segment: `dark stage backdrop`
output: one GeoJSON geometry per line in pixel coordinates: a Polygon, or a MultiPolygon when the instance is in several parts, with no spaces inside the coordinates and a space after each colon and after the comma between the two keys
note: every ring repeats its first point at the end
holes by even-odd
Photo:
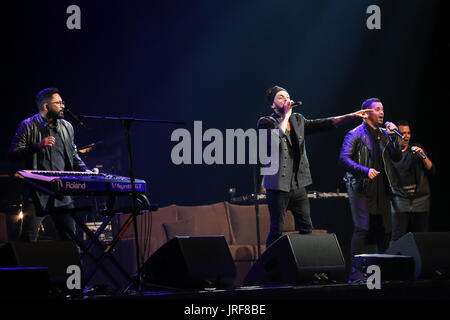
{"type": "MultiPolygon", "coordinates": [[[[446,29],[447,1],[324,1],[29,1],[3,5],[2,52],[2,108],[4,119],[0,128],[1,171],[8,172],[6,153],[18,123],[37,112],[32,99],[44,87],[58,87],[71,110],[79,114],[115,116],[184,121],[192,134],[194,120],[202,121],[203,129],[216,128],[220,130],[255,128],[258,117],[271,113],[264,95],[266,89],[276,84],[287,88],[293,100],[303,100],[303,105],[295,110],[310,119],[355,112],[366,98],[379,96],[385,107],[385,119],[391,121],[406,119],[412,123],[413,140],[423,144],[437,167],[438,175],[432,178],[433,200],[433,229],[449,230],[447,202],[450,197],[446,156],[449,55],[449,38],[446,29]],[[381,30],[369,30],[366,25],[368,6],[374,4],[381,8],[381,30]],[[67,6],[74,4],[80,8],[81,29],[69,30],[65,24],[72,13],[66,13],[67,6]]],[[[252,165],[173,165],[170,152],[176,143],[171,141],[172,131],[181,126],[139,123],[132,126],[132,142],[136,176],[149,182],[151,201],[162,206],[174,203],[188,205],[212,203],[229,199],[228,188],[235,187],[239,195],[253,192],[252,165]]],[[[121,123],[92,120],[85,121],[91,130],[85,130],[69,119],[75,125],[77,146],[100,142],[84,159],[88,166],[102,165],[108,171],[128,175],[124,133],[121,123]]],[[[356,121],[332,132],[309,136],[306,143],[313,179],[311,190],[327,191],[344,190],[342,179],[344,172],[336,164],[345,133],[360,123],[356,121]]],[[[16,200],[12,183],[2,179],[2,204],[16,200]]]]}

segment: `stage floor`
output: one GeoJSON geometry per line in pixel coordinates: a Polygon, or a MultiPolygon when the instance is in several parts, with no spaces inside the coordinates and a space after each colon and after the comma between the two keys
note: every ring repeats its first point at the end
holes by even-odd
{"type": "MultiPolygon", "coordinates": [[[[316,315],[338,317],[353,317],[361,312],[386,316],[394,311],[403,315],[416,315],[424,310],[438,314],[447,310],[450,297],[450,279],[434,280],[399,281],[381,282],[381,289],[369,289],[366,283],[315,284],[288,286],[264,286],[240,287],[229,289],[211,289],[175,291],[143,290],[139,292],[131,290],[125,293],[93,291],[88,294],[69,296],[30,297],[26,298],[16,297],[16,301],[9,301],[7,305],[12,306],[11,302],[21,305],[33,303],[41,308],[53,308],[61,306],[76,317],[85,318],[87,314],[102,316],[111,315],[116,317],[124,312],[128,315],[164,316],[169,319],[280,319],[281,316],[304,315],[305,309],[316,315]]],[[[10,299],[12,297],[1,297],[0,303],[10,299]]]]}
{"type": "Polygon", "coordinates": [[[366,313],[384,315],[391,314],[390,310],[405,315],[416,315],[431,303],[433,311],[439,312],[447,310],[450,297],[450,280],[422,280],[406,282],[387,282],[381,283],[381,289],[368,289],[366,283],[284,286],[250,287],[241,287],[224,290],[216,289],[177,291],[153,291],[129,292],[125,294],[102,294],[80,297],[72,301],[86,301],[81,306],[95,305],[99,302],[109,307],[117,305],[126,306],[140,312],[151,312],[151,314],[163,314],[174,319],[194,319],[198,318],[207,319],[278,319],[282,316],[304,315],[305,310],[310,310],[315,315],[338,317],[353,317],[357,311],[362,310],[366,313]]]}
{"type": "Polygon", "coordinates": [[[365,282],[353,283],[325,284],[298,285],[292,286],[258,286],[240,287],[229,289],[222,289],[210,288],[198,290],[163,291],[142,289],[139,293],[130,289],[127,293],[117,294],[105,294],[99,293],[76,298],[83,300],[136,300],[159,301],[183,301],[187,300],[208,301],[276,301],[309,300],[409,300],[413,299],[428,300],[450,300],[450,280],[445,280],[426,280],[381,282],[381,289],[369,289],[365,282]]]}

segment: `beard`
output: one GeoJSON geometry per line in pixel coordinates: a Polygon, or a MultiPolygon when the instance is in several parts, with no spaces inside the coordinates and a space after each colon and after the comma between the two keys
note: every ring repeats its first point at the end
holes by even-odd
{"type": "Polygon", "coordinates": [[[47,118],[49,118],[55,120],[64,118],[64,114],[62,110],[61,111],[49,110],[47,114],[47,118]]]}

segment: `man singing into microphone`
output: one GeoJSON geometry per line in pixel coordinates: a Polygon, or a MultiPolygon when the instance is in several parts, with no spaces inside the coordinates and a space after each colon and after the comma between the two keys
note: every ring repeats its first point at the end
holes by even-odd
{"type": "MultiPolygon", "coordinates": [[[[47,88],[37,94],[35,100],[39,112],[35,115],[22,121],[12,141],[8,155],[11,161],[23,161],[23,169],[36,170],[63,171],[90,171],[79,156],[74,141],[74,131],[72,125],[63,119],[64,115],[64,103],[57,88],[47,88]]],[[[42,192],[31,188],[24,196],[24,217],[22,229],[21,241],[36,241],[38,236],[38,230],[43,214],[40,209],[49,210],[56,209],[73,208],[73,202],[69,195],[60,200],[54,198],[42,192]]],[[[75,228],[74,222],[69,214],[59,213],[52,216],[57,226],[63,224],[73,232],[75,228]]],[[[65,230],[58,229],[60,239],[66,240],[70,239],[65,230]]]]}
{"type": "MultiPolygon", "coordinates": [[[[283,87],[275,86],[267,90],[266,96],[274,114],[260,118],[257,125],[258,129],[278,130],[278,145],[277,149],[279,153],[279,170],[274,174],[264,175],[262,187],[266,190],[267,199],[270,216],[270,230],[266,243],[267,248],[282,235],[286,211],[290,209],[294,216],[296,230],[301,234],[308,234],[312,232],[313,226],[311,221],[309,201],[305,187],[312,183],[305,146],[305,135],[316,132],[324,131],[335,128],[342,124],[347,120],[367,117],[368,110],[362,110],[346,115],[314,120],[305,119],[303,115],[291,112],[293,103],[289,94],[283,87]]],[[[271,150],[270,144],[275,142],[268,138],[267,145],[267,150],[271,150]]],[[[270,131],[267,136],[271,137],[270,131]]]]}
{"type": "MultiPolygon", "coordinates": [[[[386,129],[380,128],[384,119],[384,109],[380,99],[372,98],[363,102],[361,109],[370,111],[367,119],[359,126],[348,132],[343,143],[340,155],[339,162],[347,171],[345,178],[354,226],[354,230],[351,243],[352,265],[354,255],[366,253],[382,253],[387,249],[392,228],[390,210],[390,189],[398,190],[398,182],[391,160],[398,161],[402,158],[400,138],[394,131],[398,128],[392,123],[386,122],[386,129]]],[[[360,274],[353,267],[349,280],[358,280],[360,274]]]]}
{"type": "Polygon", "coordinates": [[[400,193],[394,191],[394,195],[392,201],[392,241],[396,241],[401,237],[408,232],[424,232],[428,231],[428,224],[430,208],[430,202],[431,194],[428,176],[435,174],[435,167],[431,160],[420,145],[415,143],[411,144],[411,131],[409,123],[403,120],[396,123],[403,137],[401,144],[402,148],[402,156],[400,161],[393,163],[399,179],[399,184],[404,192],[400,193]]]}

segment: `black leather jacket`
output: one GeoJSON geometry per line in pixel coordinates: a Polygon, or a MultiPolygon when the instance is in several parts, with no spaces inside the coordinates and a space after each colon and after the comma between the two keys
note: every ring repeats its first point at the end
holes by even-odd
{"type": "MultiPolygon", "coordinates": [[[[34,170],[39,168],[38,164],[42,162],[47,148],[39,149],[37,145],[42,139],[46,137],[45,130],[47,123],[39,113],[31,117],[22,121],[19,125],[19,128],[13,138],[8,154],[9,159],[12,161],[24,161],[23,169],[34,170]]],[[[69,121],[58,119],[58,128],[62,138],[68,161],[69,160],[70,166],[69,170],[76,171],[84,171],[88,169],[78,154],[77,148],[73,142],[74,138],[73,128],[69,121]]]]}
{"type": "MultiPolygon", "coordinates": [[[[47,136],[46,131],[48,124],[39,113],[22,121],[19,125],[19,127],[14,136],[8,153],[8,157],[12,162],[24,161],[22,169],[34,170],[39,169],[44,159],[45,153],[50,151],[48,148],[39,148],[37,145],[43,138],[47,136]]],[[[74,141],[74,131],[72,126],[69,122],[62,119],[57,119],[57,127],[64,145],[64,149],[70,166],[67,170],[72,171],[86,171],[88,168],[79,156],[74,141]]],[[[43,208],[48,205],[49,195],[37,190],[32,190],[24,189],[25,199],[32,198],[36,205],[38,200],[43,208]]],[[[54,206],[64,205],[72,201],[70,197],[66,196],[59,202],[54,206]]]]}
{"type": "MultiPolygon", "coordinates": [[[[375,146],[373,140],[365,122],[364,121],[361,125],[348,132],[343,143],[339,159],[339,164],[347,170],[347,172],[344,180],[351,185],[354,190],[369,196],[368,192],[370,186],[371,180],[368,176],[369,169],[374,167],[373,157],[375,146]]],[[[395,193],[403,194],[403,190],[399,186],[399,180],[393,166],[392,161],[398,161],[402,158],[400,137],[394,134],[389,135],[386,130],[380,128],[386,139],[381,140],[385,142],[382,148],[382,157],[384,168],[391,191],[395,193]]]]}
{"type": "MultiPolygon", "coordinates": [[[[23,169],[35,170],[39,168],[38,164],[42,163],[46,151],[46,148],[39,149],[37,145],[46,135],[45,130],[47,123],[39,113],[22,121],[19,125],[19,127],[14,136],[8,153],[8,156],[11,161],[24,161],[24,165],[23,169]]],[[[82,171],[89,170],[78,154],[76,146],[74,143],[74,131],[72,125],[67,121],[62,119],[58,119],[58,128],[64,145],[67,158],[69,160],[70,166],[69,170],[76,171],[82,171]]]]}

